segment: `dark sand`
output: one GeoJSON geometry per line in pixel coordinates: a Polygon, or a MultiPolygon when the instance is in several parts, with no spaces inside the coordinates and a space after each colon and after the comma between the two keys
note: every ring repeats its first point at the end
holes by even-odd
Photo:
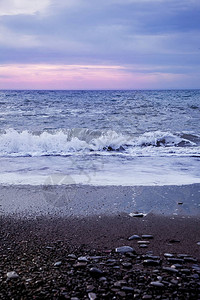
{"type": "MultiPolygon", "coordinates": [[[[36,217],[36,209],[31,217],[21,210],[14,214],[9,214],[7,209],[14,199],[27,192],[34,208],[34,202],[30,195],[37,194],[37,187],[28,189],[24,187],[11,188],[3,187],[0,193],[2,201],[0,223],[0,299],[74,299],[115,299],[200,299],[200,244],[200,219],[198,214],[199,194],[199,185],[179,188],[183,196],[183,189],[187,195],[182,203],[179,195],[177,200],[173,200],[173,210],[177,215],[167,213],[162,215],[150,212],[145,217],[131,217],[124,211],[113,212],[109,209],[109,215],[99,213],[92,215],[83,216],[69,215],[61,216],[57,209],[44,216],[44,209],[36,217]],[[153,239],[141,239],[149,241],[148,248],[140,248],[137,240],[127,240],[134,234],[140,235],[147,234],[153,235],[153,239]],[[115,248],[126,245],[135,248],[131,253],[121,254],[115,252],[115,248]],[[11,271],[15,271],[18,275],[17,279],[9,279],[6,273],[11,271]],[[192,199],[191,208],[195,204],[198,209],[190,210],[189,197],[191,191],[192,199]],[[91,267],[97,267],[102,273],[92,273],[91,267]],[[181,207],[187,202],[187,215],[181,207]],[[172,261],[163,254],[172,253],[172,261]],[[5,205],[5,198],[9,193],[10,197],[5,205]],[[81,256],[88,257],[81,260],[81,256]],[[144,262],[150,258],[150,262],[144,262]],[[157,286],[152,285],[156,281],[157,286]],[[196,211],[193,216],[192,211],[196,211]]],[[[113,204],[113,195],[124,196],[125,200],[130,189],[117,187],[122,193],[110,192],[109,188],[102,187],[102,194],[98,188],[89,187],[88,191],[84,186],[84,191],[94,195],[96,190],[98,196],[96,200],[100,202],[99,194],[111,199],[113,204]]],[[[170,192],[168,187],[162,189],[163,196],[170,192]]],[[[67,211],[68,207],[64,206],[59,208],[67,211]]],[[[165,204],[172,201],[169,196],[165,204]]],[[[171,193],[174,187],[169,188],[171,193]]],[[[76,193],[77,197],[82,196],[76,193]]],[[[72,200],[70,204],[73,207],[72,200]]]]}

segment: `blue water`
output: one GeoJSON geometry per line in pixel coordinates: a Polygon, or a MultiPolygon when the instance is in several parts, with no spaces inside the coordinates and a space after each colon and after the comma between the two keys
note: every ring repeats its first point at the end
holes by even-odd
{"type": "Polygon", "coordinates": [[[0,183],[9,184],[61,184],[76,183],[102,185],[146,185],[187,184],[200,182],[200,90],[181,90],[179,91],[0,91],[0,183]]]}

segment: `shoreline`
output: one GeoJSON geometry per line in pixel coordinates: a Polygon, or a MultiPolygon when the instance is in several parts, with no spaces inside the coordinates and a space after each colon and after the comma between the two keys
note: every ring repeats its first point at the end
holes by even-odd
{"type": "Polygon", "coordinates": [[[154,214],[169,216],[173,215],[184,216],[200,216],[200,184],[190,184],[192,185],[172,186],[104,186],[80,185],[41,185],[37,186],[25,185],[10,185],[6,186],[0,185],[0,212],[4,215],[16,215],[29,217],[51,215],[74,217],[78,216],[83,217],[95,215],[117,215],[121,213],[131,214],[135,212],[139,212],[145,214],[153,213],[154,214]]]}

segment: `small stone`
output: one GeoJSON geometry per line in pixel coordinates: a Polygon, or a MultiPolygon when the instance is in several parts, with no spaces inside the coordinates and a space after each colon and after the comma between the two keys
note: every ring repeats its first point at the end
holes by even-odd
{"type": "Polygon", "coordinates": [[[144,260],[143,263],[144,266],[157,266],[161,264],[161,261],[159,260],[146,259],[148,260],[144,260]]]}
{"type": "Polygon", "coordinates": [[[144,215],[143,213],[130,213],[129,216],[134,217],[142,218],[144,215]]]}
{"type": "Polygon", "coordinates": [[[164,253],[164,255],[165,257],[170,258],[174,257],[174,255],[170,253],[164,253]]]}
{"type": "Polygon", "coordinates": [[[171,268],[179,269],[183,267],[183,265],[177,263],[172,265],[171,264],[171,268]]]}
{"type": "Polygon", "coordinates": [[[88,285],[87,288],[87,292],[90,293],[88,292],[93,292],[95,289],[96,288],[92,285],[88,285]]]}
{"type": "Polygon", "coordinates": [[[185,274],[190,274],[191,272],[189,269],[185,268],[180,270],[182,271],[181,272],[185,274]]]}
{"type": "Polygon", "coordinates": [[[19,275],[14,271],[9,271],[11,272],[7,272],[7,278],[10,279],[15,279],[19,278],[19,275]]]}
{"type": "Polygon", "coordinates": [[[144,299],[152,299],[152,296],[150,295],[145,295],[141,298],[144,299]]]}
{"type": "Polygon", "coordinates": [[[147,254],[142,256],[143,259],[147,259],[160,260],[160,257],[159,256],[155,256],[150,254],[147,254]]]}
{"type": "Polygon", "coordinates": [[[160,288],[164,287],[164,284],[158,281],[154,281],[150,283],[151,286],[160,288]]]}
{"type": "MultiPolygon", "coordinates": [[[[116,294],[121,297],[123,298],[126,297],[126,293],[122,291],[117,291],[116,294]]],[[[113,299],[114,299],[114,298],[113,297],[113,299]]]]}
{"type": "Polygon", "coordinates": [[[137,243],[141,245],[142,244],[150,244],[150,242],[148,241],[138,241],[137,243]]]}
{"type": "Polygon", "coordinates": [[[146,239],[144,238],[149,239],[153,239],[153,235],[142,235],[142,238],[146,239]]]}
{"type": "Polygon", "coordinates": [[[123,263],[122,262],[122,266],[125,268],[131,268],[132,266],[132,264],[127,262],[123,263]]]}
{"type": "Polygon", "coordinates": [[[79,262],[73,265],[73,267],[77,269],[80,268],[85,268],[87,265],[87,263],[83,262],[79,262]]]}
{"type": "Polygon", "coordinates": [[[194,264],[193,266],[192,264],[192,269],[197,271],[200,272],[200,266],[196,264],[194,264]]]}
{"type": "Polygon", "coordinates": [[[85,257],[81,256],[83,257],[78,257],[78,261],[83,262],[88,262],[88,261],[87,257],[85,257]]]}
{"type": "Polygon", "coordinates": [[[57,267],[61,265],[62,263],[63,262],[59,261],[53,264],[55,265],[53,266],[57,267]]]}
{"type": "Polygon", "coordinates": [[[103,273],[101,270],[95,267],[92,267],[92,269],[91,267],[89,271],[90,273],[93,277],[102,277],[103,273]]]}
{"type": "Polygon", "coordinates": [[[129,237],[128,240],[133,240],[140,239],[142,238],[138,235],[133,235],[129,237]]]}
{"type": "Polygon", "coordinates": [[[195,262],[193,263],[197,262],[197,259],[190,257],[184,257],[184,261],[187,262],[195,262]]]}
{"type": "Polygon", "coordinates": [[[174,268],[167,267],[163,267],[163,270],[171,273],[178,273],[178,270],[174,268]]]}
{"type": "Polygon", "coordinates": [[[134,292],[134,289],[132,287],[126,286],[124,286],[120,289],[126,292],[134,292]]]}
{"type": "Polygon", "coordinates": [[[141,248],[147,248],[149,246],[146,244],[142,244],[138,246],[141,248]]]}
{"type": "Polygon", "coordinates": [[[181,264],[185,261],[183,259],[177,258],[168,258],[167,261],[169,261],[171,263],[177,263],[181,264]]]}
{"type": "Polygon", "coordinates": [[[168,242],[171,243],[180,243],[180,240],[174,239],[172,239],[168,242]]]}
{"type": "Polygon", "coordinates": [[[76,255],[72,254],[69,254],[67,257],[69,258],[76,259],[76,255]]]}
{"type": "Polygon", "coordinates": [[[172,284],[177,285],[178,284],[178,280],[174,279],[172,279],[171,282],[172,284]]]}
{"type": "Polygon", "coordinates": [[[196,244],[200,246],[200,242],[196,242],[198,243],[196,244]]]}
{"type": "Polygon", "coordinates": [[[128,283],[124,280],[120,280],[114,283],[115,288],[116,287],[121,287],[121,286],[126,284],[128,283]]]}
{"type": "Polygon", "coordinates": [[[119,247],[114,250],[118,253],[136,252],[135,251],[132,247],[128,246],[121,246],[123,247],[119,247]]]}
{"type": "Polygon", "coordinates": [[[107,278],[105,277],[101,277],[100,276],[99,281],[103,281],[101,282],[106,281],[107,281],[107,278]]]}
{"type": "Polygon", "coordinates": [[[95,300],[97,297],[95,293],[91,292],[89,293],[88,294],[89,300],[95,300]]]}

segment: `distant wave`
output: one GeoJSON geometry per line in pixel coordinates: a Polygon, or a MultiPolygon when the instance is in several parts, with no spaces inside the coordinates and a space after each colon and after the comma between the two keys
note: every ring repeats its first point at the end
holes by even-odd
{"type": "Polygon", "coordinates": [[[146,156],[161,155],[200,155],[198,143],[200,141],[200,137],[198,136],[187,134],[173,134],[169,132],[164,132],[158,131],[145,133],[138,137],[133,137],[121,134],[111,130],[106,131],[83,129],[73,129],[61,130],[50,132],[46,131],[42,132],[33,132],[25,131],[19,132],[13,129],[10,129],[0,134],[0,156],[6,156],[4,157],[15,156],[61,156],[72,155],[75,153],[85,154],[94,152],[100,155],[107,154],[112,154],[123,153],[127,155],[142,155],[146,156]]]}

